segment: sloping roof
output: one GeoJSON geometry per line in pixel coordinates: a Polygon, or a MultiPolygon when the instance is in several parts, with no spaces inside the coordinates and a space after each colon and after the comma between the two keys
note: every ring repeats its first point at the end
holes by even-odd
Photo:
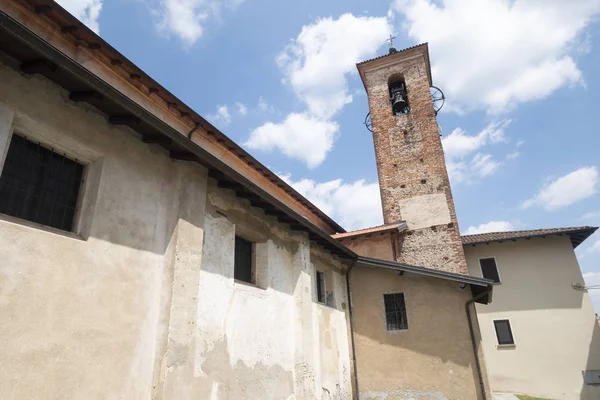
{"type": "MultiPolygon", "coordinates": [[[[83,52],[87,51],[93,54],[94,59],[103,60],[113,69],[115,76],[124,79],[148,96],[166,106],[170,117],[174,116],[183,124],[188,126],[189,138],[195,133],[203,132],[208,140],[215,142],[227,152],[235,156],[250,169],[257,172],[290,197],[290,201],[295,201],[299,203],[336,232],[345,232],[345,230],[331,218],[293,188],[276,174],[270,170],[191,108],[161,85],[76,18],[53,0],[21,0],[17,7],[23,7],[36,15],[35,22],[50,23],[56,28],[52,35],[48,34],[41,37],[48,46],[57,47],[56,43],[74,42],[81,46],[83,52]]],[[[0,23],[6,32],[14,22],[20,23],[27,18],[22,11],[15,7],[21,15],[3,10],[0,23]]],[[[172,142],[168,145],[158,144],[174,154],[184,153],[184,157],[190,157],[188,150],[177,145],[172,142]]],[[[29,50],[24,48],[18,49],[10,55],[18,59],[34,56],[29,50]]],[[[146,121],[132,121],[142,129],[147,128],[146,121]]],[[[56,71],[55,75],[64,75],[64,71],[56,71]]],[[[6,44],[11,36],[6,36],[6,44]]],[[[22,24],[22,28],[30,28],[22,24]]],[[[6,9],[13,11],[10,7],[6,9]]]]}
{"type": "Polygon", "coordinates": [[[394,231],[403,231],[408,227],[404,221],[400,221],[395,223],[386,224],[374,227],[357,230],[349,232],[341,233],[332,235],[333,238],[338,239],[343,239],[352,238],[360,236],[373,234],[378,233],[384,233],[394,231]]]}
{"type": "Polygon", "coordinates": [[[358,256],[357,263],[365,266],[390,269],[400,272],[404,272],[413,273],[418,275],[447,280],[470,285],[471,290],[474,297],[486,292],[487,295],[478,299],[477,302],[487,304],[491,302],[492,290],[494,282],[488,279],[476,277],[468,275],[443,271],[430,268],[415,266],[401,263],[362,256],[358,256]]]}
{"type": "Polygon", "coordinates": [[[69,93],[71,101],[85,101],[104,113],[112,125],[123,125],[138,133],[141,141],[163,147],[173,160],[194,161],[208,169],[209,176],[217,181],[219,187],[235,191],[236,196],[249,201],[251,206],[260,208],[283,223],[291,225],[289,229],[308,232],[309,238],[338,256],[353,260],[357,255],[329,235],[333,232],[345,232],[335,222],[312,206],[304,206],[319,216],[309,219],[304,211],[298,211],[295,201],[310,204],[307,200],[192,110],[176,98],[55,2],[48,0],[14,0],[4,2],[0,14],[0,49],[4,63],[26,74],[39,74],[59,85],[69,93]],[[256,178],[261,175],[273,184],[265,184],[265,180],[256,178]],[[317,226],[313,219],[326,222],[317,226]]]}
{"type": "Polygon", "coordinates": [[[555,236],[562,236],[566,235],[570,237],[574,249],[598,229],[598,227],[586,226],[581,227],[571,227],[515,231],[499,232],[495,232],[467,235],[462,235],[462,239],[463,245],[471,245],[494,242],[500,242],[510,240],[515,241],[519,239],[529,239],[538,237],[555,236]]]}

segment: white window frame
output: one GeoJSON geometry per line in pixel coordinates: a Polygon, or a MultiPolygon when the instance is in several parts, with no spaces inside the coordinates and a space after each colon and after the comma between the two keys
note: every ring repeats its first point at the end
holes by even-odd
{"type": "Polygon", "coordinates": [[[498,277],[499,278],[499,282],[494,282],[494,285],[498,285],[503,283],[502,276],[501,277],[499,265],[496,257],[494,256],[488,256],[486,257],[482,257],[478,258],[478,261],[480,273],[482,278],[486,279],[488,278],[484,278],[481,262],[482,259],[490,259],[490,258],[494,259],[498,277]]]}
{"type": "Polygon", "coordinates": [[[516,347],[517,340],[513,326],[512,321],[509,317],[500,317],[492,320],[492,326],[494,334],[496,341],[497,348],[512,348],[516,347]],[[508,321],[511,333],[512,334],[513,344],[500,344],[498,340],[498,335],[496,329],[495,322],[498,321],[506,321],[504,320],[508,321]]]}

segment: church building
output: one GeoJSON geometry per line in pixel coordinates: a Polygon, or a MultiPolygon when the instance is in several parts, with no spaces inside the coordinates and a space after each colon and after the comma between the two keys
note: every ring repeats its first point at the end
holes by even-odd
{"type": "Polygon", "coordinates": [[[384,219],[383,226],[348,232],[253,157],[52,0],[0,0],[0,276],[0,399],[98,399],[183,400],[187,399],[378,400],[492,400],[477,314],[492,301],[495,280],[470,274],[459,229],[431,94],[432,78],[427,44],[420,45],[363,62],[357,66],[368,96],[384,219]]]}

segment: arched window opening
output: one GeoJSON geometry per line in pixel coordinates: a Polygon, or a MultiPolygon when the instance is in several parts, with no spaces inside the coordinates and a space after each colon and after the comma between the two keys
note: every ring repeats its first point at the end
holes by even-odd
{"type": "Polygon", "coordinates": [[[392,76],[389,80],[388,86],[389,90],[390,100],[392,107],[392,111],[394,115],[407,114],[410,110],[410,108],[407,96],[406,87],[404,80],[399,76],[392,76]]]}

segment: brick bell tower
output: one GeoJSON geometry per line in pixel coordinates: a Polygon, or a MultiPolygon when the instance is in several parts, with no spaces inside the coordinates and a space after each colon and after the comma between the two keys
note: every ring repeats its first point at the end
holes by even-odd
{"type": "Polygon", "coordinates": [[[406,221],[408,230],[396,236],[395,243],[396,261],[456,273],[468,273],[460,235],[435,111],[430,89],[432,81],[427,43],[399,51],[392,47],[387,55],[363,62],[357,65],[362,80],[367,91],[384,218],[385,223],[406,221]]]}

